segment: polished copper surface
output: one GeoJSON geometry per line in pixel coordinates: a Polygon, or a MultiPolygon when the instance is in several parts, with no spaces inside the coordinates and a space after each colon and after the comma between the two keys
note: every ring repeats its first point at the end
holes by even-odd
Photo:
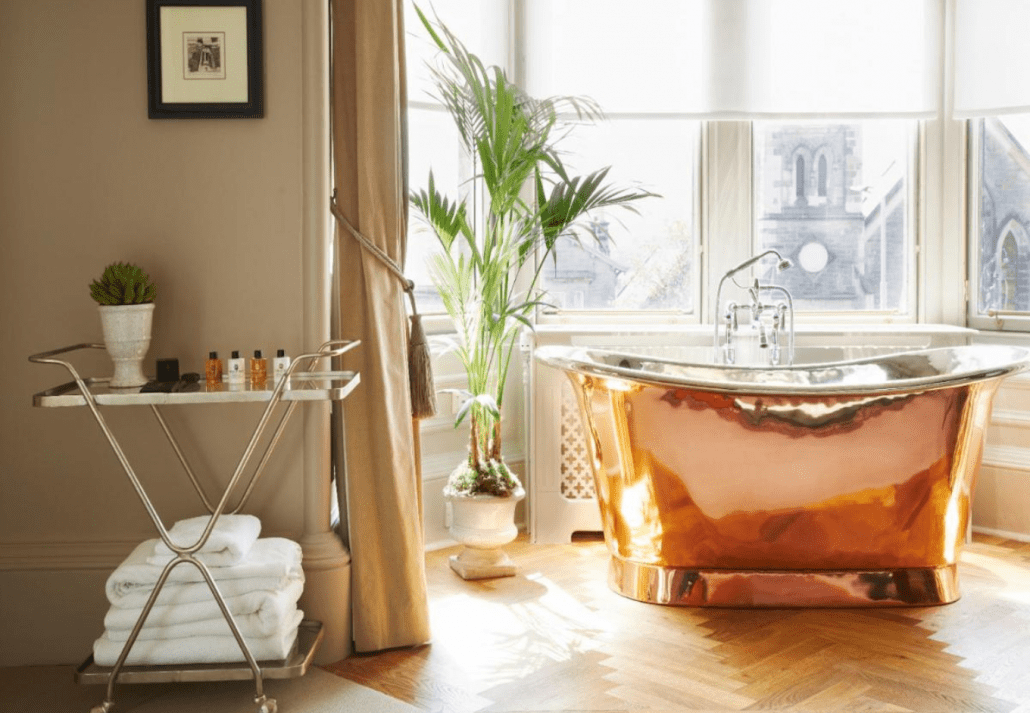
{"type": "MultiPolygon", "coordinates": [[[[916,390],[904,391],[895,385],[861,391],[854,382],[837,386],[829,393],[746,393],[739,383],[712,389],[616,377],[607,371],[568,370],[584,415],[606,542],[613,556],[609,582],[616,591],[641,601],[708,606],[854,606],[921,605],[951,602],[959,596],[954,570],[967,530],[971,494],[980,463],[993,396],[1002,377],[1025,366],[1019,362],[967,373],[961,378],[943,372],[938,382],[920,381],[916,390]]],[[[796,366],[789,377],[811,384],[811,374],[796,366]]],[[[762,382],[761,370],[753,369],[749,382],[762,382]]],[[[960,363],[970,364],[976,355],[958,354],[960,363]]],[[[861,369],[884,370],[868,359],[861,369]]],[[[907,363],[926,363],[928,358],[909,356],[907,363]]]]}
{"type": "Polygon", "coordinates": [[[955,565],[932,568],[909,568],[893,570],[794,571],[786,570],[749,571],[731,570],[704,570],[657,566],[629,562],[613,556],[610,561],[608,582],[612,589],[630,598],[645,602],[672,605],[762,608],[925,606],[949,603],[960,598],[955,565]]]}

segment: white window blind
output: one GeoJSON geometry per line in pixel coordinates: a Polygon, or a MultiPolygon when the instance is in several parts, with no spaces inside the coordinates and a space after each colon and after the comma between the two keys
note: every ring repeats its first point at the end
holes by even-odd
{"type": "Polygon", "coordinates": [[[979,116],[1030,112],[1030,7],[1030,3],[1025,0],[956,0],[955,31],[955,97],[954,114],[956,118],[971,118],[979,116]]]}
{"type": "Polygon", "coordinates": [[[941,3],[937,0],[660,0],[627,3],[623,0],[526,0],[527,88],[534,94],[588,94],[611,112],[670,112],[710,119],[797,117],[899,117],[922,118],[936,116],[939,104],[941,3]]]}

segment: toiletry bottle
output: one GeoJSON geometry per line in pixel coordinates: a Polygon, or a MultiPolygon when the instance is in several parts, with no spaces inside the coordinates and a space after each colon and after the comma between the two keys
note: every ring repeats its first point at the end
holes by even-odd
{"type": "Polygon", "coordinates": [[[255,388],[264,388],[267,377],[267,360],[263,358],[260,350],[255,350],[254,355],[250,362],[251,385],[255,388]]]}
{"type": "Polygon", "coordinates": [[[227,381],[231,384],[241,384],[245,382],[244,359],[240,357],[238,351],[234,350],[231,354],[231,358],[227,362],[227,381]]]}
{"type": "Polygon", "coordinates": [[[222,385],[223,369],[222,362],[218,357],[217,352],[211,350],[209,357],[205,363],[205,373],[207,385],[211,386],[222,385]]]}
{"type": "Polygon", "coordinates": [[[275,357],[273,360],[273,375],[274,383],[277,385],[281,379],[285,376],[291,362],[290,357],[286,356],[284,349],[278,349],[275,357]]]}

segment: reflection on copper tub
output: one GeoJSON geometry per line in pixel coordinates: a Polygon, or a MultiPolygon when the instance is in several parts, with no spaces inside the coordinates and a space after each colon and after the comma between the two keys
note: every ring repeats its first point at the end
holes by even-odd
{"type": "Polygon", "coordinates": [[[536,351],[537,360],[565,371],[573,383],[583,414],[606,542],[612,555],[608,582],[615,591],[641,601],[678,605],[755,607],[928,605],[951,602],[959,598],[956,565],[966,533],[971,495],[980,463],[993,398],[1001,379],[1025,368],[1030,351],[1017,348],[973,345],[890,354],[846,362],[759,368],[695,365],[636,354],[549,346],[536,351]]]}

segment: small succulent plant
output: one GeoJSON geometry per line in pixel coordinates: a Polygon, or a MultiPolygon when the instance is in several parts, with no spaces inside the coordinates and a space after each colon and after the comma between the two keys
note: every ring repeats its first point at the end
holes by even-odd
{"type": "Polygon", "coordinates": [[[156,293],[156,286],[141,268],[131,263],[114,263],[107,266],[99,280],[94,280],[90,286],[91,298],[103,306],[153,303],[156,293]]]}

